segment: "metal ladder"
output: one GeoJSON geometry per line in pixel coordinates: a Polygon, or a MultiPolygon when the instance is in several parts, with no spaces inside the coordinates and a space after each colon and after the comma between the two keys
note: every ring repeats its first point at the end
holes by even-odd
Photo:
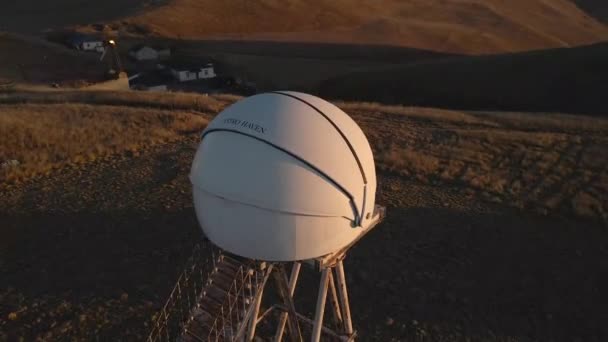
{"type": "Polygon", "coordinates": [[[257,316],[264,286],[272,270],[272,266],[262,262],[255,262],[251,260],[241,260],[236,257],[232,257],[211,246],[211,257],[206,259],[201,252],[201,247],[197,245],[183,272],[179,277],[165,305],[158,314],[147,340],[151,342],[162,341],[238,341],[246,336],[251,340],[256,331],[253,317],[257,316]]]}

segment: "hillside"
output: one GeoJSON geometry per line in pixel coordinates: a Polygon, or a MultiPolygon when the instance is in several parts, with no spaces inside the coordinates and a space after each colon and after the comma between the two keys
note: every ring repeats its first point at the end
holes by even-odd
{"type": "Polygon", "coordinates": [[[576,0],[581,7],[590,11],[592,16],[587,15],[570,0],[386,0],[378,1],[356,0],[291,0],[287,2],[268,0],[243,1],[239,0],[177,0],[161,1],[151,0],[105,1],[101,4],[90,0],[65,0],[53,1],[52,5],[32,0],[0,3],[0,30],[33,33],[46,29],[113,21],[113,27],[127,33],[191,39],[243,39],[356,43],[361,44],[387,44],[440,52],[461,53],[495,53],[589,44],[608,39],[608,28],[592,17],[601,18],[605,15],[605,3],[600,0],[576,0]]]}
{"type": "Polygon", "coordinates": [[[608,43],[603,43],[584,47],[538,51],[514,54],[472,57],[458,57],[392,67],[372,69],[334,78],[324,82],[319,89],[323,96],[342,99],[410,105],[436,106],[447,108],[503,110],[556,111],[575,113],[591,113],[604,116],[608,115],[606,108],[605,85],[608,74],[608,43]]]}
{"type": "Polygon", "coordinates": [[[286,6],[283,2],[262,0],[244,2],[236,0],[217,1],[211,0],[172,0],[168,4],[141,13],[126,21],[132,25],[137,24],[149,32],[164,36],[194,39],[209,38],[237,38],[265,40],[343,42],[392,44],[427,50],[457,53],[478,53],[507,52],[588,44],[608,39],[608,28],[586,14],[568,0],[514,0],[510,1],[492,0],[387,0],[370,2],[365,0],[314,1],[292,0],[286,6]]]}
{"type": "Polygon", "coordinates": [[[608,23],[608,2],[601,0],[573,0],[579,7],[585,11],[590,15],[596,18],[605,23],[608,23]]]}
{"type": "MultiPolygon", "coordinates": [[[[502,113],[473,113],[426,108],[389,106],[367,103],[337,103],[356,120],[370,140],[378,168],[378,203],[388,206],[386,221],[357,245],[345,261],[354,323],[361,341],[448,341],[607,340],[608,332],[604,318],[608,262],[608,119],[554,114],[502,113]]],[[[8,128],[0,142],[0,161],[10,157],[24,162],[15,167],[3,166],[0,188],[0,340],[143,340],[148,335],[155,313],[162,307],[193,245],[203,239],[193,210],[189,170],[202,128],[215,114],[239,98],[224,95],[202,96],[172,93],[57,92],[0,94],[0,126],[8,128]],[[44,170],[43,156],[47,154],[54,167],[44,170]]],[[[318,277],[302,276],[298,296],[317,286],[318,277]]],[[[315,292],[302,302],[315,303],[315,292]]]]}
{"type": "Polygon", "coordinates": [[[42,84],[58,83],[64,85],[79,85],[102,80],[106,67],[99,60],[97,54],[80,53],[37,38],[9,33],[0,32],[0,79],[4,79],[19,83],[42,84]]]}
{"type": "Polygon", "coordinates": [[[21,0],[17,1],[0,1],[0,30],[24,33],[36,33],[48,29],[55,29],[71,25],[84,24],[113,20],[131,15],[157,1],[139,0],[113,0],[107,1],[75,0],[42,1],[36,0],[21,0]]]}

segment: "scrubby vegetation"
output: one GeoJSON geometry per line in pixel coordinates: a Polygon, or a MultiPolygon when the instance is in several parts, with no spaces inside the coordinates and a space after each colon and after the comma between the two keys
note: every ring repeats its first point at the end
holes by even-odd
{"type": "Polygon", "coordinates": [[[54,104],[77,103],[96,105],[103,105],[137,107],[144,107],[158,109],[183,110],[216,113],[228,104],[238,100],[238,96],[222,94],[218,95],[208,96],[190,93],[168,92],[159,93],[149,92],[123,91],[62,91],[60,92],[20,92],[9,94],[0,95],[0,104],[54,104]]]}
{"type": "Polygon", "coordinates": [[[604,119],[563,114],[467,112],[411,107],[388,106],[366,103],[341,103],[342,108],[353,115],[363,127],[372,142],[379,168],[391,171],[427,184],[440,184],[453,187],[491,201],[521,208],[533,208],[543,213],[550,212],[595,218],[608,222],[608,137],[608,120],[604,119]]]}
{"type": "Polygon", "coordinates": [[[11,106],[3,106],[0,116],[0,135],[2,139],[0,146],[0,160],[4,163],[0,173],[0,181],[11,181],[30,177],[36,174],[48,174],[51,170],[74,164],[80,164],[114,154],[126,152],[137,153],[142,148],[179,139],[181,134],[202,130],[207,122],[205,118],[187,112],[78,104],[45,105],[35,104],[26,104],[11,106]]]}
{"type": "MultiPolygon", "coordinates": [[[[551,113],[544,114],[452,111],[417,107],[387,106],[374,103],[339,102],[339,106],[354,117],[366,132],[375,151],[378,168],[410,177],[426,184],[437,183],[458,188],[487,200],[521,208],[533,208],[541,212],[553,211],[608,221],[608,151],[608,119],[551,113]]],[[[0,97],[0,131],[5,138],[0,146],[0,158],[3,162],[18,161],[20,165],[3,167],[1,175],[7,180],[23,179],[39,173],[45,174],[54,168],[81,163],[117,153],[135,153],[145,147],[179,139],[182,133],[201,130],[211,117],[240,97],[229,95],[204,96],[184,93],[161,94],[138,92],[58,92],[54,93],[16,93],[0,97]]]]}
{"type": "MultiPolygon", "coordinates": [[[[388,206],[387,220],[356,247],[346,260],[355,322],[362,340],[518,341],[523,340],[605,340],[607,333],[602,314],[603,269],[607,269],[606,222],[608,183],[608,119],[555,114],[468,112],[350,102],[337,104],[355,119],[367,135],[374,151],[378,173],[378,203],[388,206]]],[[[15,93],[0,97],[0,158],[20,161],[0,184],[0,340],[140,340],[147,336],[156,312],[161,308],[193,245],[202,239],[193,209],[188,174],[200,132],[212,116],[239,97],[172,94],[91,92],[15,93]],[[29,177],[47,171],[50,176],[29,177]]],[[[308,282],[297,291],[303,294],[317,285],[317,279],[302,280],[308,282]]]]}

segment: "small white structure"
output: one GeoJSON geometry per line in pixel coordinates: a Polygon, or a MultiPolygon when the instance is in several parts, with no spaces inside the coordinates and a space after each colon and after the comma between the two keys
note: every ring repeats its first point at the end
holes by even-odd
{"type": "Polygon", "coordinates": [[[68,38],[68,42],[74,49],[86,51],[93,51],[103,53],[105,49],[102,39],[95,37],[82,34],[75,34],[68,38]]]}
{"type": "Polygon", "coordinates": [[[198,73],[198,78],[201,79],[208,79],[215,78],[216,76],[214,68],[212,64],[208,64],[204,67],[202,67],[198,73]]]}
{"type": "Polygon", "coordinates": [[[130,51],[129,54],[131,57],[138,61],[151,61],[163,59],[170,57],[170,50],[167,48],[155,48],[147,46],[138,46],[130,51]]]}
{"type": "Polygon", "coordinates": [[[377,223],[378,217],[374,216],[376,187],[375,167],[371,148],[362,130],[347,114],[332,104],[314,96],[295,92],[272,92],[253,96],[237,102],[216,116],[203,133],[203,139],[195,155],[190,176],[193,187],[194,207],[203,231],[214,244],[230,252],[247,258],[270,261],[292,261],[316,258],[337,251],[358,239],[367,228],[377,223]]]}
{"type": "Polygon", "coordinates": [[[177,69],[171,68],[170,72],[178,81],[183,82],[190,81],[198,79],[198,71],[196,70],[189,70],[177,69]]]}
{"type": "Polygon", "coordinates": [[[217,77],[212,63],[208,63],[202,67],[186,66],[174,65],[170,66],[170,72],[174,78],[181,82],[191,81],[201,79],[199,80],[210,79],[217,77]]]}
{"type": "Polygon", "coordinates": [[[83,43],[83,50],[88,51],[94,51],[98,52],[103,53],[105,49],[103,45],[103,42],[99,41],[91,41],[83,43]]]}

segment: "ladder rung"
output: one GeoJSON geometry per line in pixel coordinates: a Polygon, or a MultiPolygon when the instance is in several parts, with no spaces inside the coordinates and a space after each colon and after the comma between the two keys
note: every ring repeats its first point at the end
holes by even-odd
{"type": "MultiPolygon", "coordinates": [[[[226,291],[230,290],[230,289],[233,284],[235,280],[235,277],[229,277],[223,274],[217,273],[212,276],[212,281],[210,285],[212,286],[214,285],[217,287],[221,288],[226,291]]],[[[236,285],[240,285],[238,283],[238,281],[236,285]]]]}
{"type": "Polygon", "coordinates": [[[223,258],[222,263],[227,263],[230,265],[238,268],[238,267],[243,265],[243,262],[240,261],[233,257],[225,255],[223,255],[223,258]]]}
{"type": "Polygon", "coordinates": [[[217,265],[217,273],[221,273],[232,277],[238,272],[238,268],[235,267],[231,265],[224,263],[217,265]]]}
{"type": "Polygon", "coordinates": [[[206,295],[210,297],[220,303],[224,303],[224,301],[228,294],[226,291],[216,286],[209,286],[206,291],[206,295]]]}
{"type": "Polygon", "coordinates": [[[213,316],[203,308],[202,307],[198,307],[193,310],[192,314],[193,320],[198,321],[212,320],[213,316]]]}
{"type": "Polygon", "coordinates": [[[215,313],[221,307],[221,303],[220,303],[215,299],[211,297],[207,296],[204,296],[201,301],[201,307],[205,308],[206,311],[210,313],[215,313]]]}

